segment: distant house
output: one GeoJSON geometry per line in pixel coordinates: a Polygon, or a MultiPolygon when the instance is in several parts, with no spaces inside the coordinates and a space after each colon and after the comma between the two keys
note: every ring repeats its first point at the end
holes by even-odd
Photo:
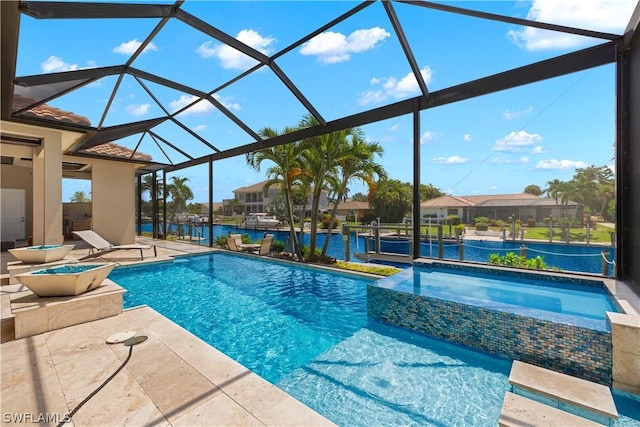
{"type": "MultiPolygon", "coordinates": [[[[209,203],[203,202],[202,204],[201,202],[201,207],[200,214],[203,215],[208,215],[209,211],[209,203]]],[[[218,213],[219,208],[223,206],[223,202],[213,202],[212,206],[214,214],[218,213]]]]}
{"type": "MultiPolygon", "coordinates": [[[[235,200],[238,201],[239,208],[245,215],[249,213],[269,212],[274,201],[283,194],[281,185],[272,185],[265,196],[264,191],[264,187],[267,181],[263,181],[258,183],[233,190],[235,200]]],[[[322,190],[319,206],[320,211],[327,209],[328,203],[327,199],[328,195],[328,191],[322,190]]],[[[225,213],[231,210],[231,199],[226,199],[223,201],[225,213]]],[[[310,197],[307,204],[304,208],[305,212],[311,211],[311,199],[310,197]]]]}
{"type": "Polygon", "coordinates": [[[506,221],[513,216],[522,221],[535,218],[536,223],[543,223],[545,218],[568,216],[574,218],[582,218],[582,206],[572,201],[565,203],[558,202],[553,198],[543,198],[527,193],[520,194],[481,195],[463,196],[454,196],[448,195],[425,201],[420,204],[421,218],[445,218],[450,215],[457,215],[463,223],[471,224],[476,217],[486,217],[493,219],[506,221]]]}
{"type": "MultiPolygon", "coordinates": [[[[343,202],[339,203],[338,208],[336,212],[336,218],[342,221],[347,220],[347,217],[353,217],[355,221],[360,221],[365,215],[373,213],[370,207],[368,202],[352,201],[347,202],[343,202]]],[[[331,212],[333,208],[333,204],[328,207],[328,211],[331,212]]]]}

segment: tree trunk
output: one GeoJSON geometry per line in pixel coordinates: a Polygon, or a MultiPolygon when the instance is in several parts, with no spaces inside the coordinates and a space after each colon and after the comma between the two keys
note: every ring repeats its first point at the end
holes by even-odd
{"type": "Polygon", "coordinates": [[[328,249],[330,239],[332,235],[332,231],[334,226],[334,220],[336,216],[337,208],[339,204],[340,197],[337,197],[332,210],[331,217],[329,221],[327,233],[325,239],[325,240],[322,251],[322,257],[326,256],[326,253],[328,249]]]}
{"type": "Polygon", "coordinates": [[[309,255],[310,259],[313,259],[315,255],[316,242],[317,234],[318,216],[319,204],[322,187],[316,183],[316,187],[314,189],[312,203],[311,219],[310,242],[310,253],[309,255]]]}

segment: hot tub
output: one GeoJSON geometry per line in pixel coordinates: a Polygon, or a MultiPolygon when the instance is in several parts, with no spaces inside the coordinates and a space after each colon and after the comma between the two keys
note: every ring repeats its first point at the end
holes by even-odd
{"type": "Polygon", "coordinates": [[[73,249],[75,245],[40,245],[38,246],[32,246],[20,248],[9,249],[9,252],[21,262],[27,264],[47,263],[62,260],[73,249]]]}
{"type": "Polygon", "coordinates": [[[71,265],[65,265],[37,270],[30,272],[16,275],[15,277],[35,294],[40,297],[65,296],[71,296],[78,295],[99,287],[116,265],[115,263],[80,263],[71,265]]]}
{"type": "Polygon", "coordinates": [[[438,261],[415,262],[414,267],[369,285],[367,291],[367,310],[370,318],[507,358],[520,360],[589,380],[610,385],[612,376],[612,359],[611,330],[605,312],[624,312],[601,280],[508,269],[475,266],[438,261]]]}

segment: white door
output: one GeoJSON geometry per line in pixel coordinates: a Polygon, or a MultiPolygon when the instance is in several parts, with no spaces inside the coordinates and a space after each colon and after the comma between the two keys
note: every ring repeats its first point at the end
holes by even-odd
{"type": "Polygon", "coordinates": [[[25,189],[2,189],[1,192],[1,237],[2,241],[11,241],[15,239],[25,239],[25,189]]]}

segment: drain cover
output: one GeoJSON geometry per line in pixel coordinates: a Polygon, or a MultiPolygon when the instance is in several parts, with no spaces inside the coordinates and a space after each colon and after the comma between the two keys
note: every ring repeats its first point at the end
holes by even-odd
{"type": "Polygon", "coordinates": [[[127,331],[123,332],[117,333],[107,338],[106,343],[108,344],[112,344],[121,343],[135,336],[135,332],[133,331],[127,331]]]}

